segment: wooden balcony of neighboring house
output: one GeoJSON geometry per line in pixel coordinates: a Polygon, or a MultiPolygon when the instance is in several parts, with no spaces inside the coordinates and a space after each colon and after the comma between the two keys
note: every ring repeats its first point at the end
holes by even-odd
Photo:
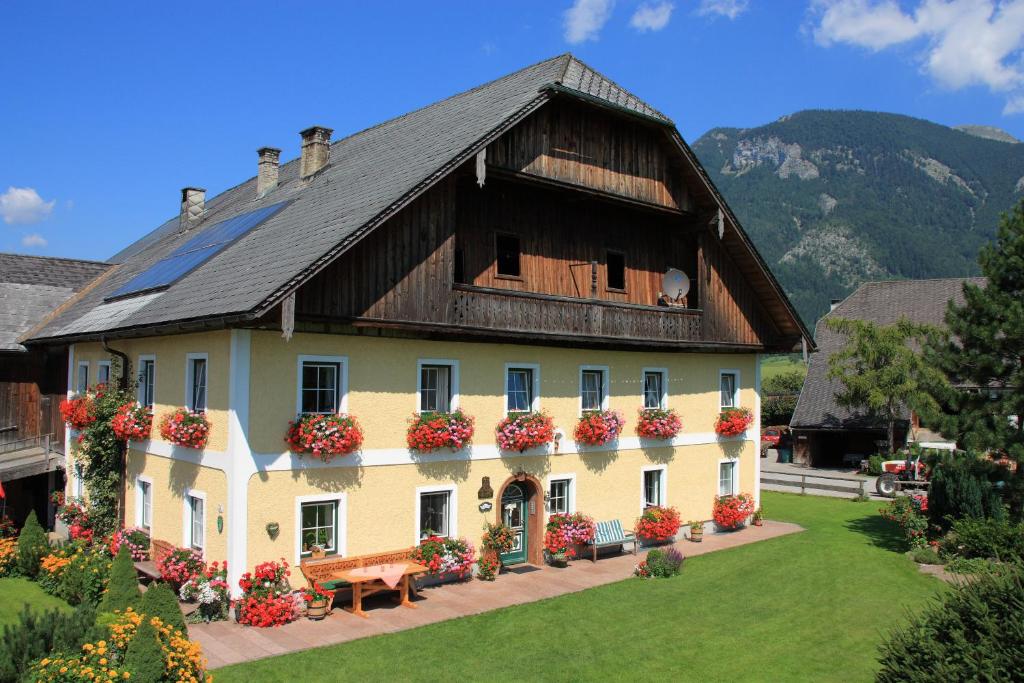
{"type": "Polygon", "coordinates": [[[446,311],[445,323],[458,328],[515,333],[538,337],[569,338],[589,337],[605,340],[648,344],[652,342],[667,344],[702,341],[702,313],[699,309],[631,304],[597,299],[568,297],[538,293],[456,284],[452,287],[451,299],[446,311]]]}
{"type": "Polygon", "coordinates": [[[51,472],[64,467],[64,455],[57,449],[58,443],[50,433],[26,438],[0,440],[0,481],[5,482],[51,472]]]}

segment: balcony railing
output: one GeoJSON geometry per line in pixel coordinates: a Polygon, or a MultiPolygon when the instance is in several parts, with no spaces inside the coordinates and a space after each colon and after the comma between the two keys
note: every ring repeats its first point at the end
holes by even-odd
{"type": "Polygon", "coordinates": [[[583,336],[634,341],[691,342],[702,340],[701,310],[627,304],[589,299],[583,299],[465,285],[454,285],[449,310],[447,323],[463,327],[558,336],[583,336]]]}

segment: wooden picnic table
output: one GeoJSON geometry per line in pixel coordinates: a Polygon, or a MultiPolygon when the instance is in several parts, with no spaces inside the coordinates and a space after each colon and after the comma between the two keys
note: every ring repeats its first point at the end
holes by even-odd
{"type": "Polygon", "coordinates": [[[343,608],[353,614],[365,618],[369,618],[362,608],[362,598],[383,591],[399,591],[398,601],[401,606],[412,608],[417,608],[409,599],[409,590],[412,577],[429,572],[426,566],[409,561],[402,563],[395,563],[388,565],[375,565],[339,571],[331,575],[331,580],[341,580],[350,583],[352,587],[352,608],[343,608]],[[392,586],[385,582],[381,575],[397,571],[396,565],[404,565],[401,576],[396,585],[392,586]]]}

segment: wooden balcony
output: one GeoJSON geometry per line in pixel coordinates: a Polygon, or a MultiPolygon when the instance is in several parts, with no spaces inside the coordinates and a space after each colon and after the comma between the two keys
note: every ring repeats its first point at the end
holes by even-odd
{"type": "Polygon", "coordinates": [[[702,315],[700,310],[618,303],[591,299],[583,299],[457,284],[453,286],[451,304],[447,309],[447,324],[463,328],[556,337],[586,337],[645,343],[702,342],[702,315]]]}

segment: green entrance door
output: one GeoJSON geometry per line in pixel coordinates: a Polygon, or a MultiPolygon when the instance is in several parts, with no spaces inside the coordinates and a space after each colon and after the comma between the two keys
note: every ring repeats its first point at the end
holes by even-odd
{"type": "Polygon", "coordinates": [[[503,553],[500,557],[503,564],[508,565],[526,562],[528,537],[526,507],[527,503],[524,490],[519,484],[511,483],[506,488],[501,499],[503,523],[513,531],[514,541],[512,549],[507,553],[503,553]]]}

